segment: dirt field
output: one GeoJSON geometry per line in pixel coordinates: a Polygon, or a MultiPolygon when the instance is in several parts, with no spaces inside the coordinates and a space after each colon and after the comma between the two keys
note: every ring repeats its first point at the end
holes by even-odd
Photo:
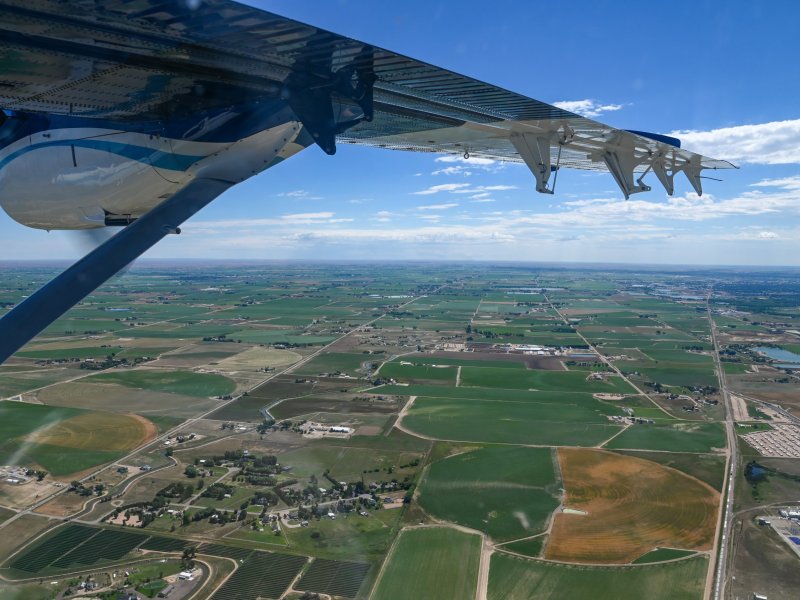
{"type": "Polygon", "coordinates": [[[545,554],[547,559],[571,562],[600,563],[627,563],[657,547],[703,550],[710,549],[715,529],[719,494],[708,485],[680,472],[643,459],[616,455],[602,450],[559,448],[558,453],[566,493],[564,507],[585,511],[587,515],[561,513],[556,516],[545,554]]]}
{"type": "Polygon", "coordinates": [[[735,577],[730,586],[731,597],[751,598],[754,591],[763,594],[772,600],[788,600],[797,598],[797,591],[800,587],[800,571],[797,567],[798,558],[778,536],[771,527],[760,527],[753,522],[754,517],[764,511],[752,511],[742,515],[735,523],[736,541],[733,552],[733,570],[735,577]]]}

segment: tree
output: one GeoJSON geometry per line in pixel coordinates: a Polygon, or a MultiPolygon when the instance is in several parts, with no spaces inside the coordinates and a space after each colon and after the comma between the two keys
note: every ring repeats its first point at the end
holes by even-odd
{"type": "Polygon", "coordinates": [[[198,472],[197,468],[193,465],[187,465],[187,466],[184,472],[187,477],[192,478],[196,477],[198,473],[198,472]]]}

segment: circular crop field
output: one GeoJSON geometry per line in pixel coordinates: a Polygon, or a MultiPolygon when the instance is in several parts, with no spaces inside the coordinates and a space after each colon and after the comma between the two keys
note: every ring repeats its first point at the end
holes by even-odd
{"type": "Polygon", "coordinates": [[[64,448],[119,452],[131,450],[156,435],[157,431],[152,422],[137,415],[122,414],[106,412],[86,412],[52,424],[40,427],[26,437],[26,441],[64,448]]]}
{"type": "Polygon", "coordinates": [[[595,449],[562,448],[558,450],[565,492],[564,506],[587,514],[557,514],[545,552],[546,559],[570,562],[597,563],[628,563],[657,547],[666,547],[699,550],[710,550],[716,526],[720,494],[708,485],[679,471],[646,460],[595,449]]]}

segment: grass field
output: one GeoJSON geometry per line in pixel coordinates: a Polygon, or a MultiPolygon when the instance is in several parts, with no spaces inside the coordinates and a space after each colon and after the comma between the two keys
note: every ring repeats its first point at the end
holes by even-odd
{"type": "Polygon", "coordinates": [[[378,583],[371,597],[375,600],[418,600],[424,598],[435,598],[439,600],[462,600],[475,597],[481,542],[480,537],[445,527],[404,530],[398,538],[378,583]]]}
{"type": "Polygon", "coordinates": [[[453,366],[437,366],[421,364],[405,364],[401,362],[392,362],[383,365],[377,375],[384,379],[394,379],[401,382],[407,382],[411,383],[420,382],[438,382],[455,384],[457,376],[457,367],[453,366]]]}
{"type": "Polygon", "coordinates": [[[461,385],[477,387],[566,392],[607,393],[635,393],[634,389],[619,377],[609,376],[604,380],[587,379],[587,373],[578,371],[514,370],[492,368],[474,367],[463,367],[461,373],[461,385]]]}
{"type": "Polygon", "coordinates": [[[19,465],[36,464],[56,476],[68,475],[112,460],[137,446],[157,433],[155,426],[144,418],[116,413],[96,412],[15,402],[0,402],[0,464],[19,465]]]}
{"type": "Polygon", "coordinates": [[[632,564],[646,564],[672,560],[682,558],[694,554],[694,551],[668,548],[657,548],[649,552],[632,561],[632,564]]]}
{"type": "Polygon", "coordinates": [[[187,418],[219,404],[218,400],[210,398],[202,398],[185,395],[133,388],[109,383],[90,383],[91,377],[84,380],[61,384],[48,388],[37,393],[39,400],[48,405],[81,408],[85,409],[165,416],[171,418],[187,418]]]}
{"type": "Polygon", "coordinates": [[[140,369],[99,374],[87,381],[94,383],[112,383],[134,388],[201,397],[218,396],[232,393],[236,386],[232,380],[222,375],[181,371],[168,371],[140,369]]]}
{"type": "Polygon", "coordinates": [[[568,562],[609,563],[624,563],[632,561],[656,547],[702,550],[710,549],[715,531],[719,494],[700,482],[680,472],[645,460],[592,449],[559,448],[558,452],[565,491],[564,506],[585,511],[585,515],[559,513],[555,518],[545,555],[549,559],[568,562]]]}
{"type": "Polygon", "coordinates": [[[373,511],[367,518],[354,513],[345,516],[341,515],[334,520],[326,518],[311,521],[308,527],[294,528],[284,528],[283,531],[289,544],[294,550],[319,556],[352,560],[370,560],[378,558],[386,552],[399,521],[401,511],[393,509],[373,511]]]}
{"type": "Polygon", "coordinates": [[[364,362],[374,362],[374,358],[367,354],[345,353],[326,353],[318,356],[307,363],[295,369],[294,373],[303,374],[316,375],[318,374],[339,372],[353,376],[361,374],[361,367],[364,362]]]}
{"type": "MultiPolygon", "coordinates": [[[[418,397],[402,421],[403,425],[413,431],[437,439],[514,444],[547,445],[596,445],[619,431],[620,427],[611,423],[604,415],[620,413],[619,409],[597,401],[587,394],[570,394],[515,392],[517,399],[512,401],[500,400],[501,395],[491,390],[480,388],[482,395],[493,400],[463,400],[459,398],[418,397]]],[[[457,392],[466,388],[453,388],[457,392]]]]}
{"type": "Polygon", "coordinates": [[[724,430],[719,423],[676,423],[669,425],[654,425],[634,426],[629,428],[611,441],[606,447],[610,449],[635,449],[703,453],[711,452],[713,448],[722,449],[726,446],[724,430]]]}
{"type": "Polygon", "coordinates": [[[23,371],[17,371],[8,375],[6,370],[0,377],[0,399],[7,398],[32,390],[53,384],[75,376],[75,371],[71,369],[54,368],[56,369],[34,369],[23,371]]]}
{"type": "Polygon", "coordinates": [[[576,599],[614,600],[698,600],[702,598],[708,559],[701,557],[660,565],[615,568],[562,565],[531,560],[495,553],[491,560],[488,600],[576,599]]]}
{"type": "Polygon", "coordinates": [[[548,536],[546,534],[535,537],[505,544],[500,548],[513,552],[536,558],[540,556],[546,544],[548,536]]]}
{"type": "Polygon", "coordinates": [[[555,474],[552,452],[549,448],[500,447],[482,449],[456,455],[439,461],[431,465],[422,486],[419,501],[423,508],[436,517],[482,531],[499,541],[534,535],[543,532],[549,516],[559,503],[557,498],[559,483],[555,474]]]}

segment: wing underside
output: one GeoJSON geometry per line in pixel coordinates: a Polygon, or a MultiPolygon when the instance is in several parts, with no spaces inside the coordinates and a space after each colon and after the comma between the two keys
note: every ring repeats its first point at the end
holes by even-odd
{"type": "Polygon", "coordinates": [[[96,119],[157,121],[235,104],[285,98],[325,152],[333,153],[336,141],[402,150],[460,154],[526,163],[535,176],[537,190],[548,193],[550,173],[561,167],[610,171],[625,195],[649,189],[640,178],[651,170],[671,194],[674,176],[682,171],[701,194],[700,171],[733,166],[680,148],[671,139],[617,129],[537,100],[370,45],[227,0],[207,0],[203,2],[98,0],[0,0],[0,107],[11,110],[81,115],[96,119]]]}

